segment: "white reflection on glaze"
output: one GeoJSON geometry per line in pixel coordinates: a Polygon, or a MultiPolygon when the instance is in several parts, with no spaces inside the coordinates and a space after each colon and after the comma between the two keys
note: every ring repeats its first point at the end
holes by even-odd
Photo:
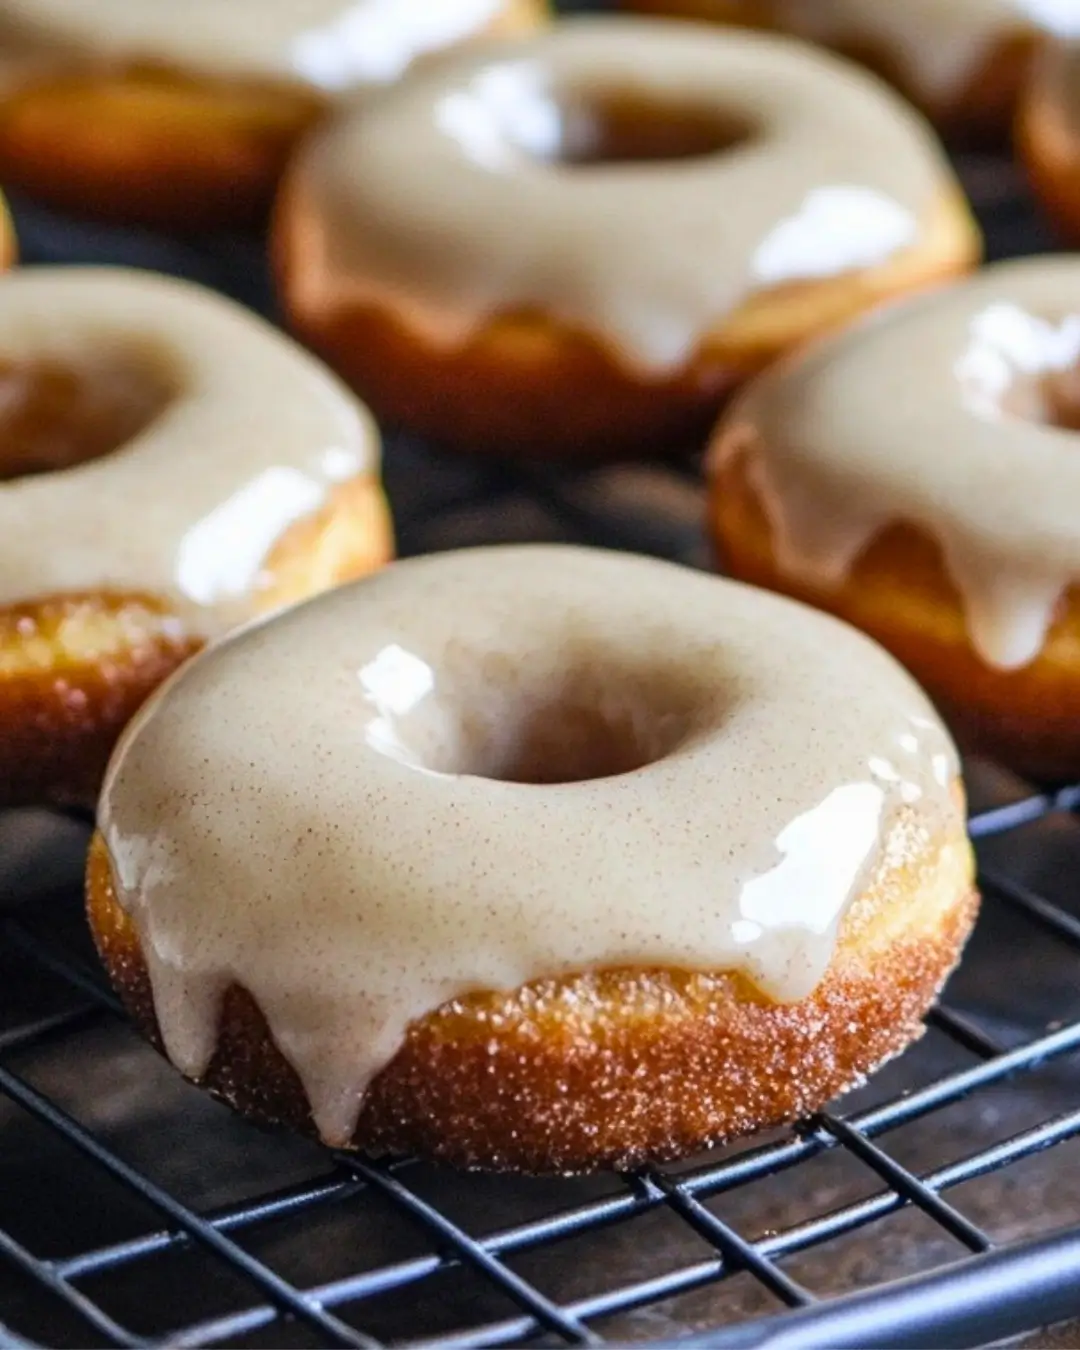
{"type": "Polygon", "coordinates": [[[268,552],[290,524],[320,508],[326,496],[323,484],[293,467],[276,466],[265,470],[188,530],[180,543],[176,564],[176,584],[181,593],[196,604],[207,607],[246,595],[253,588],[268,552]]]}
{"type": "Polygon", "coordinates": [[[1011,302],[1001,301],[988,306],[971,320],[966,346],[955,364],[954,370],[966,408],[980,417],[993,419],[1005,416],[1004,401],[1017,376],[1038,377],[1069,369],[1080,359],[1080,314],[1069,314],[1058,325],[1033,314],[1011,302]]]}
{"type": "Polygon", "coordinates": [[[914,804],[922,795],[922,790],[915,783],[908,781],[890,761],[881,756],[873,756],[867,762],[869,770],[876,780],[897,788],[902,801],[908,805],[914,804]]]}
{"type": "Polygon", "coordinates": [[[1075,0],[1019,0],[1019,7],[1038,25],[1061,37],[1080,37],[1080,4],[1075,0]]]}
{"type": "Polygon", "coordinates": [[[395,719],[408,715],[435,690],[435,672],[428,663],[396,644],[389,644],[358,672],[358,678],[367,700],[376,713],[364,726],[365,741],[377,752],[411,767],[422,767],[397,734],[395,719]]]}
{"type": "Polygon", "coordinates": [[[746,951],[760,988],[766,993],[780,998],[780,983],[768,978],[766,972],[779,967],[771,957],[754,951],[760,942],[790,954],[779,962],[784,998],[799,998],[812,991],[823,973],[810,963],[800,941],[799,934],[827,935],[839,923],[860,877],[877,844],[886,791],[874,783],[855,783],[836,788],[816,807],[795,818],[779,835],[776,842],[783,859],[774,869],[745,883],[739,901],[739,918],[731,924],[731,939],[746,951]]]}
{"type": "Polygon", "coordinates": [[[912,213],[877,190],[859,186],[830,186],[810,191],[796,214],[777,224],[759,245],[752,261],[752,272],[758,283],[773,285],[799,280],[834,276],[848,271],[882,264],[918,239],[918,222],[912,213]]]}
{"type": "Polygon", "coordinates": [[[388,82],[396,79],[417,56],[450,45],[482,29],[495,18],[502,0],[357,0],[326,26],[303,33],[295,41],[291,55],[292,67],[310,82],[326,90],[339,91],[368,83],[388,82]]]}
{"type": "Polygon", "coordinates": [[[440,97],[434,109],[435,122],[441,132],[451,138],[472,162],[493,172],[504,171],[520,159],[522,152],[542,160],[556,158],[563,143],[564,132],[562,112],[549,90],[540,67],[523,61],[491,67],[478,73],[466,86],[440,97]]]}
{"type": "Polygon", "coordinates": [[[318,464],[319,472],[328,483],[343,483],[364,474],[365,459],[358,449],[341,446],[332,446],[323,451],[319,457],[318,464]]]}

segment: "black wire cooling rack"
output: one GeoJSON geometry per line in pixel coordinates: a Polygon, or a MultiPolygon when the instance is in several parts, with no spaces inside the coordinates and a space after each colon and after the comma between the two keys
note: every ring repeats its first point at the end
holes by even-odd
{"type": "MultiPolygon", "coordinates": [[[[77,875],[86,827],[39,814],[0,816],[0,1346],[484,1346],[649,1342],[734,1347],[978,1346],[1080,1315],[1080,838],[1080,785],[1043,793],[977,763],[969,773],[986,906],[966,958],[919,1044],[828,1113],[682,1165],[589,1179],[537,1180],[461,1176],[413,1162],[380,1165],[251,1128],[183,1082],[130,1031],[94,960],[82,919],[77,875]]],[[[520,538],[582,540],[705,564],[699,481],[693,462],[562,470],[460,462],[399,438],[388,446],[387,475],[404,553],[520,538]]],[[[62,222],[24,205],[17,212],[27,261],[121,261],[191,276],[269,310],[258,246],[234,239],[184,246],[62,222]]],[[[961,165],[998,256],[1049,246],[1007,164],[991,160],[961,165]]]]}

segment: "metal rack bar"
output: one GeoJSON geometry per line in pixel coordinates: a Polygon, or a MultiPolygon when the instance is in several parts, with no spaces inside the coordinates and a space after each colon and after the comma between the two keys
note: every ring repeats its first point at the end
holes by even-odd
{"type": "Polygon", "coordinates": [[[144,1340],[133,1335],[104,1312],[90,1299],[75,1287],[48,1262],[40,1260],[4,1231],[0,1229],[0,1257],[31,1278],[40,1286],[65,1304],[90,1327],[108,1340],[121,1347],[138,1347],[145,1344],[144,1340]]]}
{"type": "Polygon", "coordinates": [[[920,1209],[974,1253],[989,1251],[993,1244],[987,1235],[952,1206],[848,1122],[824,1111],[814,1118],[812,1124],[824,1130],[873,1170],[899,1195],[920,1209]]]}
{"type": "MultiPolygon", "coordinates": [[[[769,1263],[848,1234],[907,1206],[908,1198],[889,1189],[750,1244],[758,1258],[769,1263]]],[[[1080,1135],[1080,1110],[1033,1128],[941,1168],[917,1180],[931,1192],[944,1191],[1080,1135]]],[[[729,1261],[721,1257],[687,1266],[671,1273],[564,1305],[563,1312],[584,1322],[696,1290],[734,1274],[729,1261]]],[[[416,1263],[403,1264],[318,1287],[310,1293],[329,1307],[359,1301],[415,1282],[400,1275],[416,1273],[416,1263]],[[388,1272],[399,1276],[387,1284],[381,1279],[388,1272]]],[[[254,1308],[232,1317],[222,1318],[191,1328],[188,1337],[173,1343],[189,1346],[210,1344],[256,1331],[270,1320],[270,1310],[254,1308]]],[[[460,1335],[462,1345],[503,1345],[523,1340],[544,1330],[535,1317],[526,1315],[468,1329],[460,1335]]],[[[424,1276],[445,1267],[436,1256],[425,1266],[424,1276]]],[[[431,1343],[446,1346],[458,1343],[454,1338],[431,1343]]],[[[490,1251],[490,1244],[481,1238],[477,1244],[490,1251]]],[[[632,1187],[638,1178],[627,1178],[632,1187]]]]}
{"type": "Polygon", "coordinates": [[[1080,1230],[1025,1244],[999,1249],[928,1274],[882,1285],[854,1296],[786,1315],[677,1341],[678,1350],[821,1350],[889,1350],[898,1345],[915,1350],[961,1350],[1000,1341],[1032,1328],[1072,1319],[1080,1313],[1080,1234],[1080,1230]]]}
{"type": "Polygon", "coordinates": [[[257,1286],[279,1309],[307,1323],[326,1337],[330,1344],[368,1350],[378,1344],[350,1328],[328,1313],[314,1300],[302,1294],[219,1231],[106,1148],[88,1131],[14,1073],[0,1066],[0,1090],[78,1149],[121,1183],[163,1214],[193,1240],[223,1260],[257,1286]]]}
{"type": "Polygon", "coordinates": [[[944,1004],[940,1004],[929,1012],[926,1019],[928,1025],[940,1030],[956,1043],[969,1052],[985,1059],[992,1059],[1004,1053],[1005,1047],[981,1028],[970,1018],[944,1004]]]}
{"type": "Polygon", "coordinates": [[[968,832],[975,841],[991,836],[1011,831],[1035,822],[1049,814],[1057,812],[1070,812],[1080,809],[1080,785],[1071,785],[1050,793],[1033,794],[1013,803],[974,814],[969,819],[968,832]]]}
{"type": "MultiPolygon", "coordinates": [[[[321,1182],[304,1184],[288,1189],[260,1202],[233,1207],[204,1217],[218,1232],[227,1233],[264,1222],[282,1218],[328,1201],[342,1201],[359,1193],[364,1184],[352,1178],[331,1177],[321,1182]]],[[[67,1279],[83,1278],[175,1249],[182,1249],[191,1246],[191,1238],[184,1229],[171,1228],[83,1253],[54,1263],[54,1268],[67,1279]]]]}
{"type": "Polygon", "coordinates": [[[654,1168],[640,1175],[642,1183],[660,1194],[671,1209],[687,1222],[702,1238],[721,1253],[730,1272],[744,1270],[750,1273],[768,1290],[789,1307],[802,1307],[816,1301],[812,1294],[788,1276],[752,1244],[748,1242],[704,1206],[694,1195],[683,1189],[679,1182],[654,1168]]]}
{"type": "Polygon", "coordinates": [[[1004,901],[1024,914],[1060,940],[1080,949],[1080,919],[1064,911],[1060,907],[1021,884],[994,871],[984,870],[980,875],[980,884],[985,894],[990,894],[1004,901]]]}
{"type": "MultiPolygon", "coordinates": [[[[868,1136],[900,1126],[1012,1074],[1080,1049],[1080,1027],[1065,1027],[1027,1045],[932,1083],[896,1102],[852,1118],[851,1124],[868,1136]]],[[[481,1240],[487,1251],[500,1255],[553,1241],[606,1224],[626,1219],[659,1203],[659,1198],[630,1194],[599,1202],[481,1240]]],[[[815,1138],[796,1138],[779,1144],[767,1145],[686,1175],[680,1183],[689,1196],[709,1196],[790,1167],[828,1145],[815,1138]]],[[[66,1267],[85,1275],[189,1241],[187,1234],[181,1229],[71,1258],[66,1267]]],[[[394,1287],[422,1278],[447,1264],[435,1255],[380,1272],[379,1288],[394,1287]]],[[[290,1198],[261,1207],[249,1207],[207,1222],[226,1231],[278,1215],[277,1203],[290,1210],[298,1202],[290,1198]]],[[[372,1275],[352,1281],[352,1297],[370,1296],[372,1275]]],[[[328,1182],[327,1194],[336,1189],[328,1182]]]]}
{"type": "Polygon", "coordinates": [[[27,930],[17,918],[10,918],[2,925],[5,944],[18,950],[45,970],[87,997],[95,1004],[123,1017],[123,1008],[120,1000],[104,983],[100,974],[96,974],[74,957],[52,949],[27,930]]]}
{"type": "Polygon", "coordinates": [[[598,1341],[579,1319],[568,1314],[508,1268],[495,1256],[393,1176],[357,1159],[345,1157],[340,1162],[390,1199],[400,1209],[427,1231],[439,1244],[452,1250],[462,1264],[478,1271],[515,1302],[528,1311],[539,1327],[557,1334],[570,1344],[596,1345],[598,1341]]]}

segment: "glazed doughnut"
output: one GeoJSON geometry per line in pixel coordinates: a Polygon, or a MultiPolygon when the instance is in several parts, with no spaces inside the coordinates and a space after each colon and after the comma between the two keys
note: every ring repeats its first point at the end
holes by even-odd
{"type": "Polygon", "coordinates": [[[704,437],[727,390],[789,346],[886,298],[967,269],[979,255],[978,236],[952,175],[924,124],[871,78],[831,57],[780,38],[629,19],[581,19],[522,42],[448,59],[400,84],[362,112],[344,115],[307,142],[283,183],[274,244],[282,298],[297,330],[389,421],[463,448],[541,455],[600,454],[663,450],[704,437]]]}
{"type": "Polygon", "coordinates": [[[949,133],[966,137],[999,139],[1007,135],[1016,103],[1037,46],[1048,37],[1080,36],[1080,6],[1056,0],[622,0],[623,7],[633,11],[778,29],[826,44],[868,65],[890,80],[949,133]]]}
{"type": "Polygon", "coordinates": [[[767,372],[733,407],[717,433],[712,460],[712,522],[721,554],[734,575],[826,608],[876,637],[913,671],[966,743],[1034,777],[1052,778],[1080,770],[1080,525],[1076,513],[1080,474],[1080,259],[1060,256],[997,264],[958,286],[894,307],[767,372]]]}
{"type": "Polygon", "coordinates": [[[393,79],[418,56],[477,35],[526,31],[542,19],[545,0],[186,0],[0,0],[0,180],[61,208],[115,221],[175,229],[251,225],[264,215],[289,152],[329,102],[352,90],[393,79]]]}
{"type": "Polygon", "coordinates": [[[377,1154],[406,1152],[500,1170],[572,1171],[673,1157],[815,1108],[920,1035],[920,1020],[958,957],[977,908],[954,749],[923,694],[887,655],[854,631],[798,605],[667,563],[568,547],[530,546],[467,551],[405,562],[248,629],[192,661],[131,726],[109,767],[89,869],[88,912],[102,959],[135,1020],[182,1072],[245,1114],[377,1154]]]}
{"type": "Polygon", "coordinates": [[[1021,104],[1017,126],[1017,141],[1033,187],[1052,218],[1072,241],[1080,240],[1080,42],[1058,45],[1047,50],[1035,65],[1033,75],[1021,104]]]}
{"type": "Polygon", "coordinates": [[[391,548],[389,519],[378,477],[378,437],[366,412],[313,359],[240,307],[195,286],[143,273],[107,268],[32,268],[0,278],[0,807],[93,802],[117,733],[154,686],[208,638],[263,611],[372,569],[387,559],[391,548]]]}

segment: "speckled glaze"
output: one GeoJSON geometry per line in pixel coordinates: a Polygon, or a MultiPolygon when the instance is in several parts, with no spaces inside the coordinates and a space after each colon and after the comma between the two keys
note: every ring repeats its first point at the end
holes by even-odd
{"type": "Polygon", "coordinates": [[[153,363],[174,393],[162,412],[130,441],[103,457],[61,471],[0,481],[0,605],[57,595],[107,591],[148,593],[165,599],[189,632],[206,637],[250,615],[267,554],[291,523],[318,510],[335,484],[378,471],[378,432],[362,407],[314,359],[242,308],[194,285],[144,273],[110,268],[32,268],[0,278],[0,363],[46,358],[94,373],[95,363],[131,358],[153,363]]]}
{"type": "Polygon", "coordinates": [[[793,1002],[813,990],[826,972],[844,911],[887,848],[898,812],[920,838],[960,829],[956,752],[925,697],[889,656],[853,630],[788,601],[666,563],[564,547],[534,546],[467,551],[406,562],[236,634],[192,662],[138,716],[112,760],[98,816],[121,902],[137,926],[167,1053],[185,1074],[200,1077],[214,1052],[221,999],[233,983],[251,992],[278,1047],[299,1073],[323,1139],[341,1145],[351,1137],[365,1087],[398,1050],[411,1021],[472,990],[513,990],[539,977],[617,967],[741,970],[772,1000],[793,1002]]]}
{"type": "Polygon", "coordinates": [[[1080,7],[1072,0],[768,0],[764,8],[790,32],[833,45],[864,44],[889,54],[905,87],[930,104],[948,103],[963,94],[995,51],[1010,40],[1033,33],[1048,33],[1060,36],[1080,36],[1080,7]]]}
{"type": "Polygon", "coordinates": [[[181,0],[0,0],[0,68],[17,69],[20,61],[155,65],[193,75],[293,83],[332,92],[396,78],[417,56],[482,32],[502,10],[504,0],[181,0]]]}
{"type": "Polygon", "coordinates": [[[1061,256],[1011,262],[987,268],[969,281],[885,311],[762,376],[731,411],[715,445],[716,462],[742,455],[769,514],[779,564],[791,575],[837,585],[869,542],[892,522],[912,523],[938,543],[964,604],[970,640],[986,663],[1004,669],[1022,668],[1040,653],[1056,606],[1067,587],[1080,581],[1080,456],[1077,432],[1052,423],[1055,380],[1068,401],[1080,358],[1080,258],[1061,256]]]}
{"type": "Polygon", "coordinates": [[[457,345],[499,312],[540,313],[603,340],[631,367],[657,372],[676,370],[747,298],[794,282],[835,277],[884,264],[924,243],[925,220],[956,189],[950,172],[922,119],[872,79],[844,62],[781,38],[640,19],[569,20],[536,38],[454,58],[409,79],[365,109],[335,120],[303,150],[291,179],[291,195],[310,219],[300,311],[324,314],[365,301],[389,307],[438,344],[457,345]],[[576,164],[561,161],[588,133],[591,108],[614,96],[638,100],[650,116],[662,117],[664,107],[691,108],[746,127],[745,138],[711,153],[660,162],[576,164]]]}

